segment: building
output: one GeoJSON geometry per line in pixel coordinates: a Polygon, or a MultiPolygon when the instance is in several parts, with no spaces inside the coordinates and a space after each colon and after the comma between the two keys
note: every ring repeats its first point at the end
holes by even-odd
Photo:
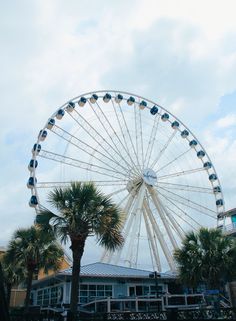
{"type": "Polygon", "coordinates": [[[225,224],[223,228],[223,233],[226,235],[236,236],[236,208],[229,210],[224,213],[225,224]]]}
{"type": "MultiPolygon", "coordinates": [[[[189,295],[181,294],[175,294],[176,291],[180,293],[176,281],[176,275],[168,273],[160,273],[102,263],[96,263],[87,265],[81,267],[81,272],[79,294],[79,302],[81,309],[94,312],[133,311],[147,311],[164,309],[171,306],[183,306],[188,305],[193,306],[199,303],[203,298],[203,294],[195,294],[189,295]]],[[[69,307],[70,300],[71,282],[72,270],[70,268],[55,274],[34,282],[32,290],[32,301],[34,306],[40,306],[41,309],[48,308],[61,309],[69,307]]]]}
{"type": "MultiPolygon", "coordinates": [[[[13,288],[11,290],[10,303],[10,307],[14,307],[23,306],[24,304],[25,299],[26,295],[26,291],[25,284],[19,284],[21,285],[13,286],[13,288]]],[[[71,261],[69,257],[65,254],[64,255],[61,260],[60,269],[61,270],[63,270],[69,268],[71,261]]],[[[35,276],[36,279],[42,279],[49,275],[55,274],[54,273],[54,271],[50,270],[49,269],[48,274],[45,274],[44,270],[42,268],[35,276]]],[[[6,251],[6,248],[1,246],[0,247],[0,259],[2,255],[3,256],[6,251]]]]}

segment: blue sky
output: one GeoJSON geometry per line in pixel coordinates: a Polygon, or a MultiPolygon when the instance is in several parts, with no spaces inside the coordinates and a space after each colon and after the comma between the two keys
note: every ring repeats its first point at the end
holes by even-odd
{"type": "Polygon", "coordinates": [[[234,0],[218,1],[189,0],[169,1],[152,0],[110,1],[72,1],[66,2],[61,0],[41,1],[14,1],[2,2],[0,6],[1,72],[1,119],[0,140],[1,144],[0,173],[1,177],[0,210],[1,222],[0,245],[6,245],[12,233],[16,228],[32,224],[35,215],[33,210],[28,207],[29,192],[26,187],[28,175],[27,165],[31,156],[31,149],[39,130],[51,114],[67,100],[84,92],[108,88],[132,92],[157,101],[183,121],[195,134],[208,152],[215,166],[223,187],[227,209],[236,206],[236,169],[235,165],[236,157],[236,23],[235,15],[236,5],[234,0]]]}

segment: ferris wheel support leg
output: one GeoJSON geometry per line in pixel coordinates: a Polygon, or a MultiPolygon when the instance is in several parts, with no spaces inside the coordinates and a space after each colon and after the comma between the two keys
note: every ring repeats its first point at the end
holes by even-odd
{"type": "Polygon", "coordinates": [[[144,206],[143,208],[144,218],[147,234],[150,241],[150,243],[154,258],[155,262],[155,263],[159,272],[161,272],[162,268],[161,269],[161,264],[159,255],[157,247],[155,243],[154,242],[154,238],[151,232],[151,229],[148,220],[147,214],[144,206]]]}
{"type": "Polygon", "coordinates": [[[150,221],[157,237],[159,241],[163,252],[166,258],[170,268],[173,271],[177,270],[176,269],[171,253],[165,240],[160,229],[157,224],[155,218],[154,218],[152,213],[148,206],[148,205],[145,199],[144,200],[143,204],[147,214],[148,214],[148,218],[150,221]]]}
{"type": "Polygon", "coordinates": [[[145,184],[142,184],[138,192],[137,197],[134,208],[132,211],[131,215],[132,217],[135,221],[132,227],[130,238],[130,240],[127,253],[126,255],[127,261],[130,261],[130,266],[135,266],[135,262],[137,262],[137,259],[133,256],[135,256],[135,252],[137,253],[138,251],[134,251],[133,246],[134,248],[134,243],[136,239],[135,235],[137,234],[138,227],[138,223],[140,219],[141,213],[142,215],[142,210],[145,192],[146,190],[145,184]]]}
{"type": "Polygon", "coordinates": [[[160,205],[161,203],[156,192],[153,188],[154,187],[148,187],[148,190],[152,198],[154,204],[159,214],[165,228],[172,245],[174,249],[177,249],[178,247],[177,243],[172,232],[168,223],[166,219],[166,216],[164,212],[162,207],[160,205]]]}

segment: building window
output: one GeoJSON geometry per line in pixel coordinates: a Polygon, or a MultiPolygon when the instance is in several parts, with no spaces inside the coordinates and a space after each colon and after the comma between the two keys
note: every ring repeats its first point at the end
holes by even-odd
{"type": "Polygon", "coordinates": [[[62,302],[63,294],[63,287],[61,286],[52,286],[54,287],[49,287],[37,291],[37,300],[36,298],[37,305],[42,306],[50,306],[48,305],[54,306],[61,303],[62,302]]]}
{"type": "Polygon", "coordinates": [[[81,284],[80,286],[79,297],[80,303],[86,303],[94,300],[97,298],[101,298],[112,297],[113,293],[113,289],[112,285],[96,284],[81,284]]]}

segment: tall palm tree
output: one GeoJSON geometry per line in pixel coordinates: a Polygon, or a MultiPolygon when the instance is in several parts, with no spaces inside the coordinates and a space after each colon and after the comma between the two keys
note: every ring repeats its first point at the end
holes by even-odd
{"type": "Polygon", "coordinates": [[[52,228],[61,241],[65,243],[70,239],[70,248],[72,251],[73,262],[72,271],[72,279],[71,296],[70,311],[73,319],[77,313],[78,299],[79,279],[81,264],[81,260],[84,250],[86,238],[91,235],[96,235],[98,243],[108,249],[113,250],[121,246],[123,242],[123,238],[120,233],[121,223],[121,215],[120,211],[111,200],[110,198],[104,195],[97,189],[93,183],[72,182],[69,187],[63,188],[57,188],[48,194],[49,203],[57,210],[57,214],[50,211],[43,211],[36,217],[36,222],[47,228],[52,228]]]}
{"type": "Polygon", "coordinates": [[[179,270],[179,275],[182,282],[186,285],[191,287],[195,287],[200,283],[206,284],[209,289],[219,288],[222,281],[226,281],[231,279],[235,273],[236,255],[236,244],[235,239],[229,237],[225,237],[222,233],[220,229],[212,229],[202,228],[197,232],[189,232],[186,236],[182,244],[182,248],[176,250],[174,254],[179,270]]]}
{"type": "Polygon", "coordinates": [[[9,243],[7,250],[5,254],[5,258],[7,262],[11,262],[11,265],[15,264],[16,266],[20,267],[25,270],[26,276],[26,281],[27,289],[25,303],[25,311],[27,312],[30,302],[30,295],[32,284],[33,276],[39,269],[43,269],[46,273],[50,270],[58,270],[63,256],[63,251],[60,245],[56,241],[55,236],[51,233],[46,233],[42,230],[34,225],[29,228],[23,228],[19,229],[14,233],[13,237],[9,243]]]}

